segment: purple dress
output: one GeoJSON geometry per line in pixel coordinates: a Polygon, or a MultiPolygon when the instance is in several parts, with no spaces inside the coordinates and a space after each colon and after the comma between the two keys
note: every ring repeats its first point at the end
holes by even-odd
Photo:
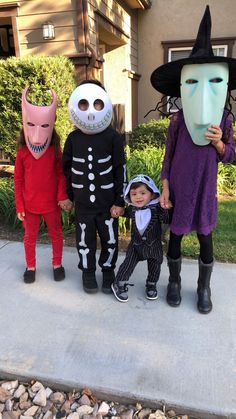
{"type": "Polygon", "coordinates": [[[223,157],[219,157],[214,147],[210,144],[203,146],[199,146],[194,144],[186,127],[183,116],[183,112],[180,111],[172,116],[168,132],[165,155],[162,166],[161,179],[166,179],[169,181],[170,199],[173,205],[173,217],[170,226],[171,231],[176,235],[180,235],[195,231],[200,234],[207,235],[213,230],[217,222],[217,178],[218,162],[228,163],[233,161],[235,156],[235,147],[233,138],[232,119],[225,111],[220,126],[222,130],[223,134],[222,140],[225,144],[225,153],[223,157]]]}

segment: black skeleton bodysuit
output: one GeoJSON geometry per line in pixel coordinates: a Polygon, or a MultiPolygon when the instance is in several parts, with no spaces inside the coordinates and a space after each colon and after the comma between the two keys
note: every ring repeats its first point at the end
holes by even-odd
{"type": "Polygon", "coordinates": [[[100,133],[90,135],[83,133],[79,128],[69,134],[64,147],[63,156],[63,167],[65,175],[67,179],[67,190],[69,197],[75,204],[76,239],[79,258],[79,267],[82,271],[89,272],[94,272],[96,269],[96,241],[98,232],[101,243],[101,251],[99,259],[99,264],[103,271],[114,269],[118,253],[118,220],[111,217],[110,212],[111,205],[124,206],[124,191],[126,184],[126,172],[124,146],[121,137],[113,128],[109,127],[100,133]]]}

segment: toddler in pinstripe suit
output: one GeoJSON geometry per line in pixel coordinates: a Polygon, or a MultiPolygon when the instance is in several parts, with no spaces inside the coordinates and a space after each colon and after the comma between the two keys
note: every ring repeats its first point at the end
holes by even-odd
{"type": "Polygon", "coordinates": [[[160,192],[151,178],[143,174],[139,174],[130,181],[125,191],[125,200],[129,205],[124,211],[123,215],[132,219],[131,240],[128,246],[125,259],[120,266],[115,280],[111,287],[114,294],[118,301],[123,302],[128,302],[128,286],[131,285],[128,281],[135,267],[139,261],[147,260],[148,272],[146,283],[146,298],[152,300],[158,299],[158,295],[156,285],[160,275],[160,269],[163,258],[163,252],[161,238],[162,231],[161,228],[161,223],[168,223],[169,219],[168,209],[173,206],[169,201],[168,208],[164,209],[160,206],[159,201],[160,192]]]}

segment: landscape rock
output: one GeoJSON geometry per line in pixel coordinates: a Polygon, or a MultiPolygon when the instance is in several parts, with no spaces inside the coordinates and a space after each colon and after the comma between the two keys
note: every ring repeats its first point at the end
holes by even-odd
{"type": "Polygon", "coordinates": [[[162,411],[158,409],[159,410],[157,410],[153,413],[149,415],[148,419],[168,419],[163,412],[164,411],[162,411]]]}
{"type": "Polygon", "coordinates": [[[20,384],[19,386],[14,393],[14,395],[13,395],[15,399],[20,399],[21,396],[25,393],[26,389],[24,385],[20,384]]]}
{"type": "Polygon", "coordinates": [[[35,396],[33,400],[33,403],[40,406],[46,406],[47,401],[45,388],[43,387],[42,387],[35,396]]]}
{"type": "Polygon", "coordinates": [[[143,408],[143,410],[142,408],[138,414],[138,418],[140,419],[144,419],[148,417],[152,412],[153,411],[149,408],[143,408]]]}
{"type": "Polygon", "coordinates": [[[83,394],[78,401],[79,405],[86,405],[90,406],[91,404],[89,397],[85,394],[83,394]]]}
{"type": "Polygon", "coordinates": [[[67,418],[68,419],[79,419],[79,414],[76,412],[69,414],[67,418]]]}
{"type": "Polygon", "coordinates": [[[155,410],[148,407],[143,407],[141,402],[126,404],[110,401],[98,400],[91,390],[87,388],[81,391],[74,391],[66,392],[55,390],[45,386],[39,381],[34,380],[28,383],[22,383],[17,380],[10,380],[6,381],[0,380],[0,419],[194,419],[187,415],[178,415],[173,409],[169,409],[165,414],[161,409],[155,410]]]}
{"type": "Polygon", "coordinates": [[[25,401],[23,401],[19,403],[19,407],[20,409],[25,411],[26,410],[30,408],[31,406],[31,402],[27,400],[25,401]]]}
{"type": "Polygon", "coordinates": [[[2,415],[2,419],[18,419],[19,415],[17,412],[3,412],[2,415]]]}
{"type": "Polygon", "coordinates": [[[50,399],[53,403],[57,403],[62,404],[64,402],[65,398],[64,394],[60,392],[54,392],[56,393],[52,393],[50,397],[50,399]]]}
{"type": "Polygon", "coordinates": [[[83,418],[83,414],[84,415],[88,414],[87,415],[93,412],[93,407],[84,405],[79,407],[78,407],[76,411],[79,416],[79,419],[81,418],[81,419],[83,418]]]}
{"type": "Polygon", "coordinates": [[[0,387],[0,401],[1,403],[5,403],[11,396],[11,395],[8,390],[3,389],[5,388],[0,387]]]}
{"type": "Polygon", "coordinates": [[[106,402],[102,402],[98,410],[98,413],[96,414],[101,414],[102,416],[106,416],[108,413],[110,408],[108,404],[106,402]]]}
{"type": "Polygon", "coordinates": [[[38,410],[39,408],[39,406],[32,406],[24,412],[24,415],[27,416],[34,416],[38,410]]]}
{"type": "Polygon", "coordinates": [[[129,409],[129,410],[122,412],[120,416],[121,418],[122,419],[132,419],[134,411],[133,409],[129,409]]]}
{"type": "Polygon", "coordinates": [[[42,383],[38,381],[37,381],[32,385],[31,390],[35,393],[36,393],[42,389],[44,389],[44,387],[42,383]]]}
{"type": "Polygon", "coordinates": [[[16,381],[8,381],[1,384],[2,385],[0,386],[6,390],[10,390],[15,389],[18,387],[18,380],[14,380],[16,381]]]}

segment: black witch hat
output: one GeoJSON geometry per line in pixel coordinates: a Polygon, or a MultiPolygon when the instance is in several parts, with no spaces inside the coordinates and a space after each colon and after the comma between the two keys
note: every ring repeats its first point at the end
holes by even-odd
{"type": "Polygon", "coordinates": [[[229,75],[228,90],[236,89],[236,59],[227,57],[215,56],[212,49],[211,40],[211,18],[209,6],[206,6],[205,12],[201,21],[195,43],[189,57],[182,59],[170,62],[161,66],[154,70],[151,76],[151,84],[155,89],[165,95],[175,97],[180,97],[180,79],[182,67],[187,64],[216,63],[227,63],[229,68],[229,75]]]}

